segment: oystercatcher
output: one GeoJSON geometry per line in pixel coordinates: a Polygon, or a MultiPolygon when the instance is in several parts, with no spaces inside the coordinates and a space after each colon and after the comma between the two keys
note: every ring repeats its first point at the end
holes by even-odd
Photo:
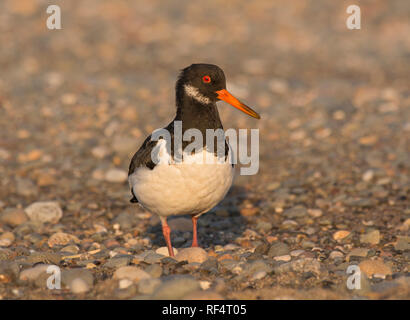
{"type": "Polygon", "coordinates": [[[131,202],[138,203],[151,212],[159,215],[162,225],[162,229],[170,256],[174,256],[170,238],[171,229],[167,223],[167,217],[171,215],[180,215],[191,214],[193,227],[193,236],[192,247],[198,247],[197,234],[197,220],[199,216],[216,206],[225,196],[231,186],[234,174],[234,166],[230,160],[229,147],[223,135],[224,147],[223,157],[218,156],[217,146],[210,147],[205,144],[207,129],[223,129],[216,104],[217,101],[222,100],[251,116],[260,120],[259,114],[238,100],[227,91],[224,72],[218,66],[209,64],[194,64],[182,70],[176,83],[176,115],[173,121],[165,128],[172,138],[170,143],[166,139],[152,140],[152,135],[148,136],[140,148],[134,155],[130,163],[128,177],[132,195],[131,202]],[[181,161],[175,161],[176,147],[174,141],[174,130],[177,123],[182,124],[182,135],[190,129],[196,129],[202,132],[204,145],[199,152],[186,152],[186,146],[193,141],[182,141],[182,154],[181,161]]]}

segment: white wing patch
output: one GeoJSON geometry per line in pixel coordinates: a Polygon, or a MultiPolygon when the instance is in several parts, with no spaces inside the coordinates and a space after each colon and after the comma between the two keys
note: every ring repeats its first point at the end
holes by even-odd
{"type": "Polygon", "coordinates": [[[187,95],[193,98],[199,102],[203,104],[207,104],[211,103],[211,100],[205,96],[201,94],[197,88],[187,84],[183,86],[187,95]]]}

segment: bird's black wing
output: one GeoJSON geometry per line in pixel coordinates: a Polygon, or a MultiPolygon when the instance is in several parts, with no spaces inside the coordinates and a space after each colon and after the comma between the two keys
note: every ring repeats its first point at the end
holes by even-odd
{"type": "Polygon", "coordinates": [[[141,167],[146,167],[152,170],[155,166],[156,164],[152,161],[151,154],[152,151],[155,146],[158,142],[159,141],[151,141],[151,135],[147,137],[147,138],[144,142],[140,148],[134,155],[132,158],[129,168],[128,176],[129,176],[135,172],[136,168],[141,167]]]}
{"type": "MultiPolygon", "coordinates": [[[[158,141],[151,141],[151,134],[144,142],[138,151],[133,156],[129,166],[128,176],[134,173],[138,167],[146,167],[152,170],[156,165],[152,160],[151,153],[153,149],[156,145],[158,141]]],[[[130,199],[130,203],[138,203],[138,200],[135,195],[131,186],[132,199],[130,199]]]]}

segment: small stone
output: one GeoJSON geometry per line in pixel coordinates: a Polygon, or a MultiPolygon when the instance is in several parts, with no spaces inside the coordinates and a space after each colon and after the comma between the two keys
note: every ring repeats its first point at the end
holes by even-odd
{"type": "Polygon", "coordinates": [[[68,287],[73,293],[78,294],[84,293],[88,291],[92,288],[94,280],[93,274],[90,270],[83,268],[76,268],[74,269],[63,270],[61,274],[61,279],[62,283],[68,287]]]}
{"type": "Polygon", "coordinates": [[[289,209],[284,212],[283,215],[289,219],[301,218],[306,216],[307,212],[308,212],[306,208],[302,206],[296,206],[294,207],[289,209]]]}
{"type": "Polygon", "coordinates": [[[91,152],[93,156],[99,159],[101,159],[108,155],[109,154],[109,150],[106,147],[102,146],[97,146],[92,149],[91,152]]]}
{"type": "Polygon", "coordinates": [[[27,262],[33,264],[41,263],[58,265],[60,262],[62,257],[61,254],[56,253],[52,252],[33,252],[27,258],[27,262]]]}
{"type": "Polygon", "coordinates": [[[107,261],[103,266],[107,268],[117,268],[121,267],[126,266],[129,264],[132,259],[132,257],[123,255],[124,256],[116,256],[107,261]]]}
{"type": "Polygon", "coordinates": [[[161,285],[161,280],[156,278],[147,278],[145,279],[141,279],[138,283],[137,287],[139,292],[142,294],[150,295],[151,294],[161,285]]]}
{"type": "Polygon", "coordinates": [[[186,232],[192,231],[193,226],[192,223],[191,219],[183,218],[177,218],[173,219],[169,219],[168,223],[172,231],[179,231],[186,232]]]}
{"type": "Polygon", "coordinates": [[[344,256],[342,252],[338,251],[332,251],[329,256],[329,258],[333,260],[338,259],[344,258],[342,257],[344,256]]]}
{"type": "Polygon", "coordinates": [[[276,261],[280,261],[289,262],[291,260],[291,256],[289,255],[281,255],[283,256],[278,256],[274,257],[275,262],[276,261]]]}
{"type": "Polygon", "coordinates": [[[62,252],[73,254],[73,255],[78,253],[79,251],[79,247],[75,245],[69,245],[61,249],[61,253],[62,252]]]}
{"type": "Polygon", "coordinates": [[[347,237],[351,234],[351,232],[346,230],[340,230],[336,232],[333,235],[333,239],[337,241],[339,241],[347,237]]]}
{"type": "Polygon", "coordinates": [[[296,260],[286,263],[280,265],[275,268],[275,273],[281,274],[284,273],[291,271],[298,273],[305,273],[310,272],[316,275],[317,276],[319,276],[321,271],[320,264],[316,259],[312,258],[302,258],[297,260],[296,260]]]}
{"type": "Polygon", "coordinates": [[[48,243],[49,247],[51,247],[51,248],[57,245],[66,245],[70,243],[71,242],[76,243],[80,243],[80,241],[76,236],[66,233],[62,232],[58,232],[56,233],[55,233],[49,238],[48,243]]]}
{"type": "Polygon", "coordinates": [[[48,268],[51,265],[45,264],[41,264],[39,265],[35,265],[37,266],[27,269],[23,270],[20,274],[19,279],[25,281],[35,281],[41,274],[46,273],[48,268]]]}
{"type": "Polygon", "coordinates": [[[10,227],[15,227],[27,221],[29,219],[24,211],[25,210],[14,208],[10,208],[5,210],[1,213],[0,218],[0,222],[12,226],[10,227]]]}
{"type": "Polygon", "coordinates": [[[163,282],[155,291],[152,296],[152,299],[161,300],[175,300],[183,298],[184,296],[193,291],[199,290],[200,288],[199,282],[191,276],[187,276],[175,276],[163,282]]]}
{"type": "Polygon", "coordinates": [[[105,180],[109,182],[116,183],[122,183],[128,180],[128,175],[126,171],[119,169],[113,168],[115,169],[110,169],[106,172],[105,176],[105,180]]]}
{"type": "Polygon", "coordinates": [[[320,209],[308,209],[308,211],[307,211],[309,215],[315,218],[317,218],[323,215],[323,211],[320,209]]]}
{"type": "Polygon", "coordinates": [[[254,207],[250,207],[252,208],[243,208],[240,210],[240,214],[243,216],[247,217],[256,215],[259,211],[259,209],[254,207]]]}
{"type": "Polygon", "coordinates": [[[152,264],[160,262],[165,256],[152,251],[153,252],[149,252],[144,258],[144,262],[149,263],[147,264],[152,264]]]}
{"type": "Polygon", "coordinates": [[[163,271],[161,266],[157,264],[153,264],[149,266],[144,270],[152,277],[155,278],[160,278],[162,274],[163,271]]]}
{"type": "Polygon", "coordinates": [[[0,235],[0,247],[7,247],[11,245],[14,242],[15,238],[14,234],[11,232],[5,232],[0,235]]]}
{"type": "Polygon", "coordinates": [[[374,176],[374,171],[372,170],[367,170],[362,176],[362,180],[366,182],[368,182],[372,180],[374,176]]]}
{"type": "Polygon", "coordinates": [[[188,263],[197,262],[197,263],[201,263],[207,260],[208,256],[208,255],[204,249],[197,247],[193,247],[189,248],[185,248],[180,250],[180,252],[174,257],[179,261],[188,261],[188,263]]]}
{"type": "Polygon", "coordinates": [[[396,237],[398,238],[394,246],[395,250],[398,251],[403,251],[410,250],[410,237],[400,236],[396,237]]]}
{"type": "Polygon", "coordinates": [[[284,243],[280,242],[277,242],[272,244],[268,252],[268,256],[270,257],[283,256],[289,254],[289,252],[290,250],[288,245],[284,243]]]}
{"type": "MultiPolygon", "coordinates": [[[[168,248],[166,247],[162,247],[158,248],[155,252],[158,254],[165,256],[169,256],[168,248]]],[[[177,255],[178,254],[178,250],[175,248],[173,248],[174,255],[177,255]]]]}
{"type": "Polygon", "coordinates": [[[361,243],[378,244],[380,241],[380,234],[379,230],[374,230],[360,236],[360,241],[361,243]]]}
{"type": "Polygon", "coordinates": [[[257,222],[256,228],[258,231],[265,232],[265,233],[270,231],[272,228],[272,224],[270,222],[264,221],[258,221],[258,224],[257,222]]]}
{"type": "Polygon", "coordinates": [[[206,290],[210,288],[211,284],[211,282],[209,281],[199,281],[201,289],[204,290],[206,290]]]}
{"type": "Polygon", "coordinates": [[[347,261],[349,262],[351,257],[366,257],[368,253],[369,250],[364,248],[355,248],[347,255],[346,260],[347,261]]]}
{"type": "Polygon", "coordinates": [[[373,276],[374,274],[385,275],[391,275],[392,271],[390,267],[388,266],[380,259],[372,260],[368,259],[363,261],[359,264],[359,266],[360,270],[366,274],[369,278],[373,276]]]}
{"type": "Polygon", "coordinates": [[[261,271],[265,271],[266,273],[270,273],[272,270],[271,266],[263,260],[256,260],[249,263],[245,264],[244,269],[245,274],[252,277],[255,273],[261,271]]]}
{"type": "Polygon", "coordinates": [[[133,266],[123,266],[125,267],[121,267],[114,272],[113,278],[119,280],[123,279],[127,279],[133,281],[133,282],[137,282],[143,279],[147,279],[151,278],[150,274],[140,268],[133,266]]]}
{"type": "Polygon", "coordinates": [[[119,288],[121,289],[125,289],[129,287],[133,284],[133,281],[132,281],[128,279],[123,279],[119,281],[119,288]]]}
{"type": "Polygon", "coordinates": [[[261,271],[259,271],[255,272],[251,278],[251,280],[259,280],[264,278],[267,274],[267,272],[263,270],[261,271]]]}
{"type": "Polygon", "coordinates": [[[86,281],[80,278],[77,278],[73,280],[70,285],[70,290],[75,294],[80,294],[88,292],[90,289],[90,288],[86,281]]]}
{"type": "Polygon", "coordinates": [[[290,252],[290,255],[293,257],[297,257],[306,251],[304,250],[294,250],[290,252]]]}
{"type": "Polygon", "coordinates": [[[29,218],[33,221],[37,221],[43,223],[56,223],[62,218],[63,214],[62,210],[57,202],[53,201],[47,202],[37,202],[33,203],[25,209],[25,211],[29,218]]]}
{"type": "Polygon", "coordinates": [[[132,228],[134,225],[134,217],[130,214],[126,212],[122,212],[113,220],[113,224],[118,224],[122,230],[124,230],[132,228]]]}

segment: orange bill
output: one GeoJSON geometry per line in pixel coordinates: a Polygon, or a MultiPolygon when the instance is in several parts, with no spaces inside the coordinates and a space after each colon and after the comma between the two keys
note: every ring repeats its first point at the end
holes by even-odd
{"type": "Polygon", "coordinates": [[[257,119],[260,119],[260,115],[249,107],[244,104],[237,99],[225,89],[223,89],[215,92],[218,94],[218,99],[222,100],[230,104],[236,108],[249,115],[257,119]]]}

